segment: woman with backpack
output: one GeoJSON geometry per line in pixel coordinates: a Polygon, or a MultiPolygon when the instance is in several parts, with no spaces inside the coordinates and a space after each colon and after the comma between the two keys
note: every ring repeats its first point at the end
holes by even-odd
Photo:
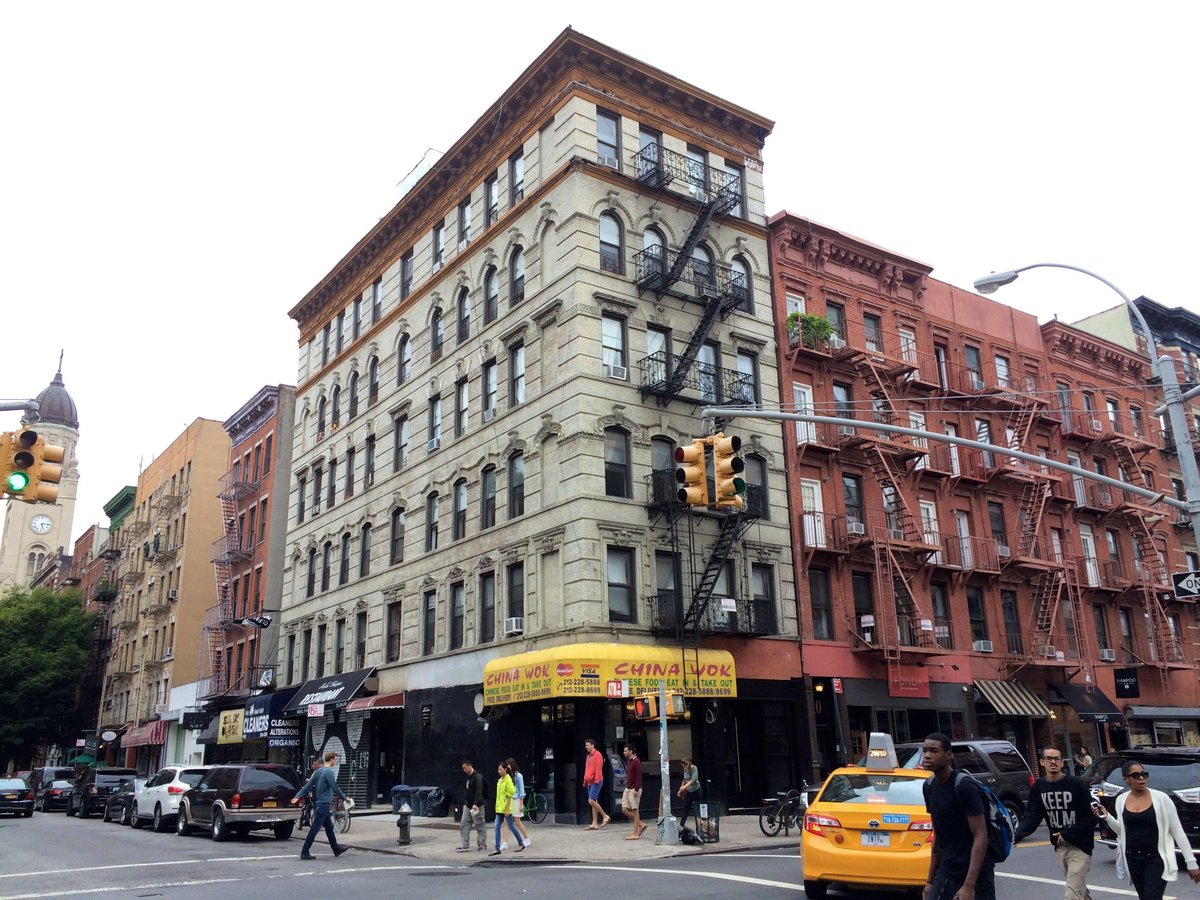
{"type": "Polygon", "coordinates": [[[530,842],[523,820],[523,807],[526,794],[526,787],[524,779],[514,758],[509,757],[505,764],[514,782],[515,790],[512,805],[512,818],[524,841],[524,846],[529,846],[530,842]]]}

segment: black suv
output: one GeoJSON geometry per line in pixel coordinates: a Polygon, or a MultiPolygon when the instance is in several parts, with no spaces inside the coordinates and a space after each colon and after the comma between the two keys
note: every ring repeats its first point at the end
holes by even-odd
{"type": "Polygon", "coordinates": [[[207,827],[214,841],[226,841],[233,834],[244,838],[251,830],[272,829],[277,839],[286,840],[290,837],[301,814],[300,807],[289,804],[299,790],[299,782],[293,769],[285,765],[257,764],[215,766],[207,770],[199,784],[185,792],[181,798],[176,823],[177,835],[186,836],[198,827],[207,827]]]}
{"type": "MultiPolygon", "coordinates": [[[[1115,798],[1128,789],[1120,769],[1126,760],[1140,763],[1149,775],[1148,786],[1166,793],[1174,802],[1182,824],[1194,849],[1200,849],[1200,749],[1179,747],[1144,747],[1105,753],[1081,774],[1081,778],[1110,814],[1115,814],[1115,798]]],[[[1116,836],[1105,823],[1101,823],[1099,841],[1110,847],[1116,848],[1116,836]]]]}
{"type": "MultiPolygon", "coordinates": [[[[982,738],[952,740],[951,745],[955,768],[965,771],[987,786],[1009,810],[1011,815],[1019,819],[1029,799],[1030,791],[1035,779],[1027,762],[1014,745],[1004,740],[982,738]]],[[[903,743],[895,746],[901,767],[916,769],[922,768],[922,743],[903,743]]]]}
{"type": "Polygon", "coordinates": [[[104,768],[94,767],[88,769],[84,775],[77,780],[67,800],[66,816],[74,816],[77,812],[81,818],[87,818],[93,812],[102,812],[108,797],[112,793],[125,781],[133,780],[137,774],[136,768],[104,768]]]}
{"type": "Polygon", "coordinates": [[[29,786],[36,794],[44,783],[57,780],[76,780],[76,770],[72,767],[53,767],[47,766],[34,768],[26,779],[29,786]]]}

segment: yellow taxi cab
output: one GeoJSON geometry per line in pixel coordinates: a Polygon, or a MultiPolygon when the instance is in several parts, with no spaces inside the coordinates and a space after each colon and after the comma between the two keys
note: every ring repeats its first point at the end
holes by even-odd
{"type": "Polygon", "coordinates": [[[933,839],[932,821],[924,803],[923,784],[930,773],[922,769],[900,769],[892,737],[883,733],[871,733],[865,765],[839,768],[832,773],[804,814],[801,844],[802,866],[805,895],[812,900],[823,899],[832,883],[876,891],[882,888],[906,891],[923,887],[928,879],[933,839]]]}

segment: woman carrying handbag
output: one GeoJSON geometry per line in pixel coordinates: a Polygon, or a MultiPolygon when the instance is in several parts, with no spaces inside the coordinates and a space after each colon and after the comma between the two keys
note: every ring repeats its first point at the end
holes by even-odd
{"type": "Polygon", "coordinates": [[[1116,868],[1118,876],[1131,881],[1140,900],[1162,900],[1167,882],[1177,880],[1176,850],[1183,854],[1190,877],[1200,883],[1200,869],[1173,802],[1168,795],[1148,787],[1149,774],[1141,763],[1127,760],[1122,766],[1122,773],[1129,787],[1128,791],[1117,796],[1115,806],[1116,816],[1111,816],[1098,802],[1093,805],[1094,815],[1104,820],[1117,835],[1118,842],[1116,868]]]}

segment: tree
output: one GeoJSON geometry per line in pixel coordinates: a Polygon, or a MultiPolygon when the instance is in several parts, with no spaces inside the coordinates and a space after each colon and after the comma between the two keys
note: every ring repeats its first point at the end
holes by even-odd
{"type": "Polygon", "coordinates": [[[80,592],[76,590],[55,591],[43,588],[27,589],[13,588],[0,597],[0,683],[4,688],[0,693],[0,760],[12,759],[29,763],[37,746],[50,743],[63,743],[76,737],[70,730],[76,698],[87,664],[89,649],[99,628],[97,617],[84,611],[80,592]]]}

